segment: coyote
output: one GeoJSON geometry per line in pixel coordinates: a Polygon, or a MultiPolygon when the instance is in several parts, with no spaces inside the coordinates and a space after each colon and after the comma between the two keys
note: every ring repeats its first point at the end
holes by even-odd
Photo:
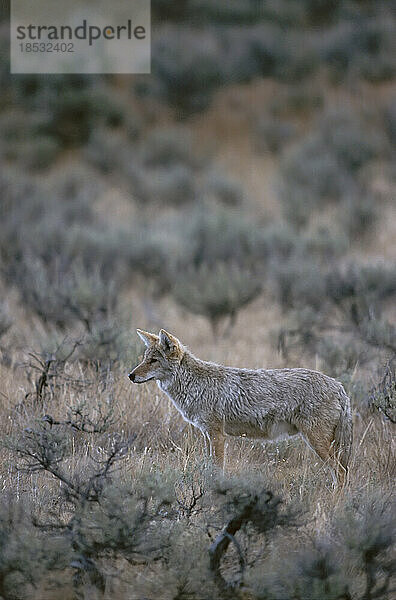
{"type": "Polygon", "coordinates": [[[351,451],[352,437],[352,422],[350,401],[340,382],[319,372],[302,368],[286,369],[262,369],[254,370],[228,367],[198,359],[175,337],[162,329],[157,335],[137,329],[138,334],[147,347],[143,360],[128,376],[131,381],[138,384],[157,379],[158,386],[166,393],[185,420],[197,427],[203,434],[209,444],[210,453],[217,465],[224,467],[224,452],[225,434],[253,438],[275,439],[283,435],[301,434],[305,441],[331,469],[334,483],[344,485],[351,451]]]}

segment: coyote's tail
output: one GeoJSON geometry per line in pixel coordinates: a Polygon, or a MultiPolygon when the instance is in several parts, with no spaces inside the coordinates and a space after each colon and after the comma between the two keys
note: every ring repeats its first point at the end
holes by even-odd
{"type": "Polygon", "coordinates": [[[346,475],[348,471],[348,466],[351,455],[353,434],[352,417],[351,407],[349,398],[345,392],[344,388],[341,386],[339,398],[341,409],[339,420],[335,428],[334,435],[334,448],[336,457],[338,462],[345,470],[346,475]]]}

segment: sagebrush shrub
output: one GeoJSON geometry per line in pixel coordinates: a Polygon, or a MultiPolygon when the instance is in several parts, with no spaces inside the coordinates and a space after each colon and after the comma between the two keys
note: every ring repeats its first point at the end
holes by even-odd
{"type": "Polygon", "coordinates": [[[252,267],[256,257],[260,257],[262,231],[259,226],[237,209],[232,210],[219,206],[214,209],[208,205],[204,204],[197,208],[185,224],[182,239],[185,238],[185,245],[188,250],[188,257],[192,264],[196,266],[203,264],[213,264],[217,262],[230,262],[252,267]]]}
{"type": "Polygon", "coordinates": [[[211,171],[205,176],[204,188],[204,192],[210,196],[218,200],[227,206],[234,207],[239,206],[243,203],[244,195],[243,186],[235,179],[219,172],[211,171]]]}
{"type": "Polygon", "coordinates": [[[214,334],[218,329],[218,325],[223,318],[229,316],[231,324],[234,322],[239,311],[258,296],[262,288],[261,282],[254,273],[235,264],[229,264],[222,262],[218,262],[212,265],[203,264],[195,268],[191,268],[176,279],[172,291],[176,301],[193,313],[207,317],[211,324],[214,334]]]}
{"type": "Polygon", "coordinates": [[[298,226],[306,225],[310,220],[314,211],[332,204],[337,207],[339,225],[349,236],[356,236],[372,228],[378,211],[372,192],[368,185],[364,185],[359,176],[359,170],[372,160],[378,158],[387,159],[389,152],[386,140],[383,134],[366,122],[347,111],[343,110],[336,112],[329,112],[318,119],[314,133],[309,133],[288,149],[281,161],[280,197],[284,205],[285,217],[298,226]]]}
{"type": "Polygon", "coordinates": [[[374,386],[371,392],[371,401],[373,406],[382,413],[393,423],[396,423],[396,382],[395,361],[389,361],[384,370],[381,379],[376,386],[374,386]]]}
{"type": "Polygon", "coordinates": [[[162,204],[179,206],[193,202],[196,196],[196,188],[194,174],[190,167],[179,164],[166,167],[159,167],[148,170],[140,169],[132,186],[136,192],[136,197],[143,202],[149,202],[162,204]]]}
{"type": "Polygon", "coordinates": [[[296,135],[296,127],[289,121],[274,117],[272,118],[263,117],[258,120],[257,124],[254,125],[253,132],[256,139],[256,147],[258,151],[263,152],[268,151],[275,154],[280,152],[296,135]]]}
{"type": "Polygon", "coordinates": [[[88,270],[80,263],[76,262],[68,265],[62,265],[61,261],[54,261],[51,265],[47,265],[41,260],[37,258],[29,261],[27,259],[22,263],[18,272],[14,273],[15,280],[27,305],[46,322],[52,322],[61,327],[75,320],[83,325],[86,331],[90,332],[95,321],[109,315],[114,311],[117,301],[117,294],[114,283],[110,280],[104,280],[98,269],[88,270]]]}
{"type": "Polygon", "coordinates": [[[33,597],[35,590],[45,580],[51,585],[56,585],[57,576],[69,566],[71,558],[70,545],[63,536],[49,535],[46,531],[34,525],[29,504],[22,501],[16,501],[14,496],[3,496],[0,506],[0,596],[6,600],[33,597]]]}
{"type": "Polygon", "coordinates": [[[23,108],[27,113],[32,112],[39,116],[43,113],[43,106],[45,106],[46,122],[43,132],[56,138],[62,147],[81,146],[87,141],[91,133],[98,125],[117,126],[123,122],[123,107],[111,96],[103,78],[97,76],[92,78],[86,78],[76,75],[62,75],[49,79],[44,76],[36,75],[23,76],[13,83],[14,102],[23,108]]]}
{"type": "Polygon", "coordinates": [[[1,303],[0,304],[0,339],[9,330],[12,324],[12,320],[9,314],[8,308],[6,304],[3,302],[1,303]]]}
{"type": "Polygon", "coordinates": [[[328,67],[333,78],[337,81],[343,80],[344,76],[360,77],[378,81],[390,79],[395,74],[395,67],[394,54],[392,50],[392,16],[388,19],[379,14],[377,18],[371,14],[359,15],[358,22],[350,18],[342,20],[321,34],[316,41],[317,49],[320,57],[328,67]]]}
{"type": "Polygon", "coordinates": [[[140,147],[141,159],[146,166],[153,167],[168,167],[174,165],[185,165],[193,168],[202,166],[205,157],[199,155],[194,148],[192,134],[185,128],[174,128],[157,128],[149,132],[145,137],[140,147]]]}

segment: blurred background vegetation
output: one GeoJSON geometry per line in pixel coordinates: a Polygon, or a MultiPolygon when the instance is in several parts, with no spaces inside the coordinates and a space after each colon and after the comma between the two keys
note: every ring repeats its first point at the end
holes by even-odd
{"type": "MultiPolygon", "coordinates": [[[[114,569],[121,559],[133,566],[131,580],[136,584],[136,570],[153,569],[135,595],[124,581],[126,598],[361,598],[391,598],[389,512],[385,501],[393,475],[391,428],[395,422],[396,284],[396,56],[395,1],[384,0],[152,0],[152,74],[143,76],[27,76],[9,74],[9,2],[2,0],[0,4],[0,342],[4,424],[3,489],[9,493],[0,514],[0,598],[32,597],[51,573],[73,585],[69,597],[114,597],[114,569]],[[183,458],[175,462],[168,436],[189,456],[184,426],[168,408],[167,434],[162,430],[164,414],[150,414],[156,392],[131,391],[120,383],[142,350],[133,337],[134,327],[156,328],[168,327],[202,357],[245,367],[309,366],[341,379],[352,399],[359,441],[377,448],[365,454],[364,491],[357,482],[343,505],[330,508],[317,538],[294,536],[287,578],[282,574],[288,527],[305,527],[306,517],[281,516],[271,497],[256,509],[253,483],[214,482],[204,469],[191,475],[183,458]],[[245,531],[225,574],[209,558],[204,531],[210,521],[218,532],[232,515],[241,516],[245,531]],[[150,475],[122,470],[122,477],[108,476],[118,459],[128,460],[128,439],[138,462],[150,455],[150,475]],[[281,528],[278,551],[270,557],[262,549],[274,529],[281,528]],[[55,496],[44,498],[44,470],[59,482],[55,496]],[[88,484],[81,479],[81,453],[94,459],[88,484]],[[116,406],[125,395],[134,402],[126,417],[116,406]],[[89,437],[75,449],[75,432],[89,437]],[[29,459],[19,470],[15,455],[29,459]],[[174,475],[163,467],[173,459],[174,475]],[[106,448],[110,458],[97,462],[106,448]],[[44,543],[48,549],[43,556],[37,549],[44,543]],[[183,547],[191,559],[186,568],[183,547]]],[[[296,493],[283,487],[283,499],[308,502],[309,480],[296,493]]],[[[270,460],[271,452],[262,450],[261,459],[270,460]]],[[[313,504],[329,503],[318,494],[313,504]]],[[[294,473],[282,472],[286,482],[294,473]]]]}

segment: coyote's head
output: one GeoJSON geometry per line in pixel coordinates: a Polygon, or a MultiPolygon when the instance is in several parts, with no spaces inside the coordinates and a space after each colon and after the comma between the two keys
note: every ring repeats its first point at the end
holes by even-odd
{"type": "Polygon", "coordinates": [[[150,333],[137,329],[137,333],[146,345],[146,350],[144,354],[143,361],[134,368],[129,375],[129,379],[135,383],[143,383],[152,380],[165,381],[170,378],[181,361],[184,354],[184,349],[179,340],[165,330],[161,329],[158,335],[150,333]]]}

